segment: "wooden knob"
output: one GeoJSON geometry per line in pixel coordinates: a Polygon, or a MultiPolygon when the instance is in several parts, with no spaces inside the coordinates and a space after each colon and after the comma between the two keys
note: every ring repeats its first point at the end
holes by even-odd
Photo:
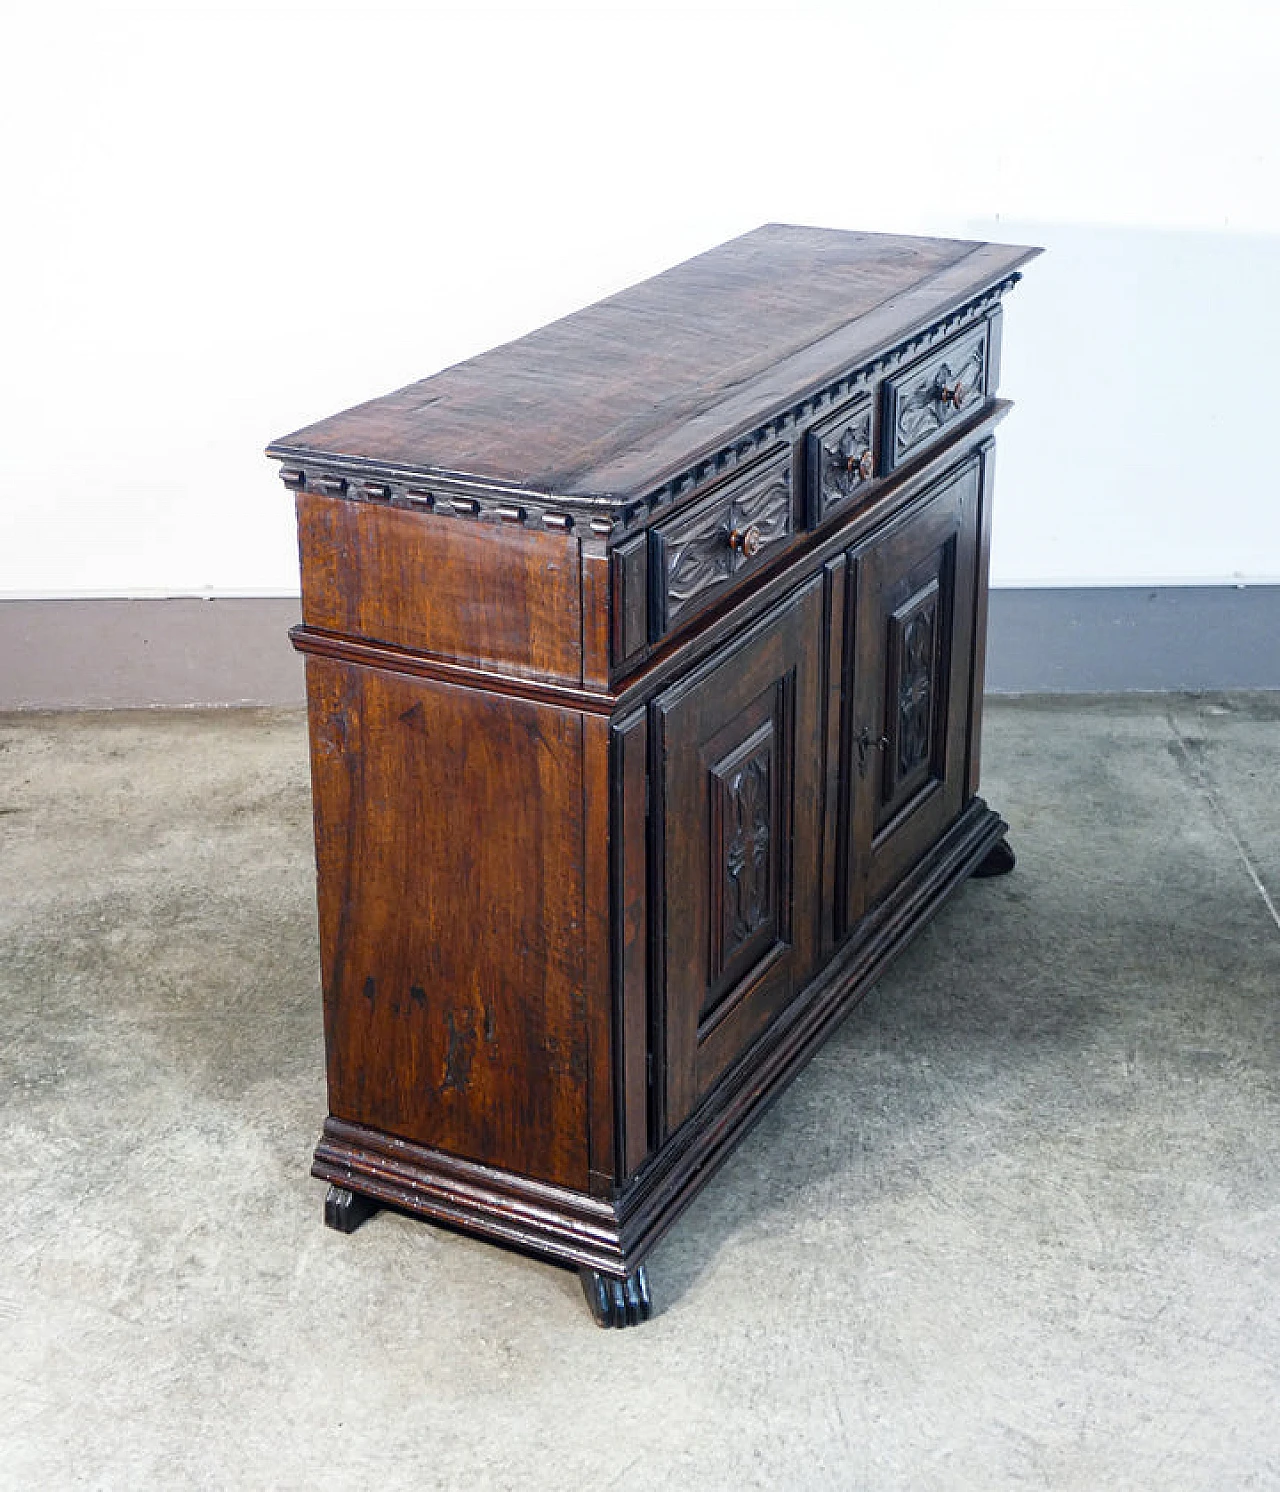
{"type": "Polygon", "coordinates": [[[871,449],[867,449],[862,452],[860,458],[850,454],[847,461],[847,469],[850,475],[858,475],[863,480],[869,480],[874,473],[874,457],[871,449]]]}
{"type": "Polygon", "coordinates": [[[732,530],[729,535],[729,543],[731,548],[739,552],[746,558],[751,558],[758,554],[763,544],[763,539],[758,525],[752,524],[745,530],[732,530]]]}
{"type": "Polygon", "coordinates": [[[951,403],[957,411],[962,407],[968,397],[968,391],[962,381],[957,380],[953,385],[943,385],[941,392],[941,399],[944,404],[951,403]]]}

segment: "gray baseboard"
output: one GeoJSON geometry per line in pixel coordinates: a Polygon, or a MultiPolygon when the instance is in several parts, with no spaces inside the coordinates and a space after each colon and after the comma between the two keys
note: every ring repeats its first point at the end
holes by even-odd
{"type": "Polygon", "coordinates": [[[288,641],[287,630],[301,619],[297,598],[0,600],[0,709],[106,708],[301,704],[304,700],[304,667],[288,641]]]}
{"type": "Polygon", "coordinates": [[[1115,587],[1051,589],[1000,589],[991,591],[987,678],[990,693],[1097,693],[1280,689],[1280,585],[1259,586],[1115,587]]]}
{"type": "MultiPolygon", "coordinates": [[[[0,710],[302,704],[304,697],[302,664],[287,640],[287,629],[299,620],[299,602],[292,598],[153,599],[149,600],[0,600],[0,710]]],[[[1280,586],[992,590],[986,689],[991,693],[1087,693],[1235,689],[1280,689],[1280,586]]]]}

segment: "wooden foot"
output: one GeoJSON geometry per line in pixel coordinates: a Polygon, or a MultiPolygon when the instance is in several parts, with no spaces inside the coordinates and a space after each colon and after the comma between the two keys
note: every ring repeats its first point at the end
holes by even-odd
{"type": "Polygon", "coordinates": [[[1016,864],[1016,855],[1005,839],[1001,839],[988,852],[973,873],[975,878],[988,878],[1007,874],[1013,870],[1016,864]]]}
{"type": "Polygon", "coordinates": [[[578,1270],[583,1290],[597,1325],[604,1327],[624,1327],[638,1324],[651,1318],[651,1302],[646,1265],[640,1265],[632,1274],[623,1279],[603,1274],[585,1267],[578,1270]]]}
{"type": "Polygon", "coordinates": [[[324,1207],[324,1220],[327,1226],[346,1234],[352,1233],[379,1210],[379,1203],[373,1199],[334,1184],[329,1186],[324,1207]]]}

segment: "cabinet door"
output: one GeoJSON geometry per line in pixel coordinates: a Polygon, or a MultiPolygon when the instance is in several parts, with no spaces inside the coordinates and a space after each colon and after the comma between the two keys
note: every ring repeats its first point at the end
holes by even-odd
{"type": "Polygon", "coordinates": [[[658,812],[655,839],[660,924],[656,1047],[662,1062],[658,1091],[660,1130],[670,1131],[688,1115],[717,1078],[753,1041],[804,982],[814,966],[820,893],[821,699],[823,593],[820,575],[798,590],[739,640],[655,701],[658,812]]]}
{"type": "Polygon", "coordinates": [[[843,900],[846,931],[900,879],[958,815],[965,803],[980,491],[979,459],[976,455],[913,506],[883,534],[852,553],[849,602],[853,615],[852,675],[843,774],[848,788],[846,856],[843,900]]]}

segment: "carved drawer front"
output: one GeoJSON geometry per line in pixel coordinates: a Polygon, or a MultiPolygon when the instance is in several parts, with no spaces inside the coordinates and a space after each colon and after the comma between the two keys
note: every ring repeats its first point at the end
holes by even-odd
{"type": "Polygon", "coordinates": [[[819,898],[822,577],[815,577],[772,611],[741,640],[660,697],[653,707],[661,760],[655,849],[659,863],[662,966],[660,979],[665,1122],[669,1129],[679,1124],[724,1070],[749,1047],[802,985],[814,963],[819,898]]]}
{"type": "Polygon", "coordinates": [[[867,496],[877,469],[873,398],[865,393],[808,431],[805,442],[809,525],[816,526],[834,510],[854,507],[867,496]]]}
{"type": "Polygon", "coordinates": [[[654,639],[713,601],[777,555],[795,531],[791,448],[783,447],[712,492],[683,513],[651,530],[651,574],[654,578],[654,639]]]}
{"type": "Polygon", "coordinates": [[[884,380],[884,418],[883,469],[888,472],[941,438],[953,421],[976,410],[988,393],[989,371],[988,323],[984,321],[957,336],[906,371],[884,380]]]}

